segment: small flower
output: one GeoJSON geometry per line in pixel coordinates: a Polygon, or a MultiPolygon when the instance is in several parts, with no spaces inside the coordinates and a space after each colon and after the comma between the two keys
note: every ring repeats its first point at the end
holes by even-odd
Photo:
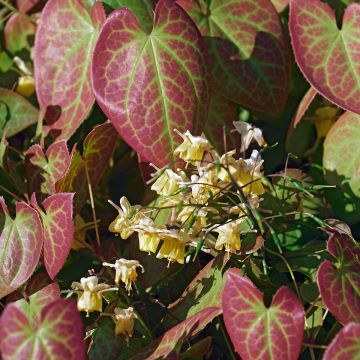
{"type": "Polygon", "coordinates": [[[29,75],[19,76],[18,83],[16,89],[17,92],[25,97],[28,97],[32,95],[35,91],[35,81],[33,76],[29,75]]]}
{"type": "Polygon", "coordinates": [[[78,295],[78,299],[77,304],[78,311],[86,311],[88,317],[90,312],[97,311],[102,313],[102,294],[107,291],[114,291],[118,288],[110,288],[110,286],[104,283],[98,283],[98,276],[89,276],[91,277],[81,278],[80,282],[73,282],[71,286],[75,291],[78,295]]]}
{"type": "Polygon", "coordinates": [[[237,131],[240,133],[241,137],[241,146],[240,151],[243,152],[247,150],[251,142],[254,140],[257,142],[259,146],[263,146],[267,145],[263,137],[262,131],[258,128],[253,127],[253,125],[249,124],[250,123],[239,121],[233,122],[233,123],[237,131]]]}
{"type": "Polygon", "coordinates": [[[220,163],[222,166],[219,172],[218,173],[218,178],[223,181],[226,182],[231,182],[231,179],[230,174],[232,175],[231,176],[235,177],[238,170],[238,163],[233,157],[237,151],[233,150],[222,155],[220,159],[220,163]]]}
{"type": "Polygon", "coordinates": [[[138,225],[131,227],[131,229],[138,232],[139,244],[139,249],[148,253],[155,253],[159,244],[160,240],[158,235],[162,230],[156,227],[153,220],[147,217],[143,217],[145,218],[141,219],[138,225]]]}
{"type": "Polygon", "coordinates": [[[185,206],[180,212],[177,217],[177,221],[183,225],[183,226],[187,226],[191,222],[193,222],[190,230],[192,234],[195,234],[202,230],[203,228],[207,226],[207,221],[206,217],[208,212],[207,213],[206,208],[199,208],[192,206],[185,206]]]}
{"type": "Polygon", "coordinates": [[[140,205],[131,206],[129,202],[125,196],[120,199],[120,207],[110,201],[108,202],[118,210],[119,214],[115,219],[109,226],[109,231],[119,233],[122,239],[126,239],[132,235],[134,231],[128,228],[137,224],[143,216],[142,212],[140,211],[141,207],[140,205]]]}
{"type": "Polygon", "coordinates": [[[199,163],[202,159],[205,151],[210,151],[211,147],[207,139],[201,136],[194,136],[187,130],[184,135],[177,131],[179,135],[183,138],[183,143],[178,146],[174,151],[174,155],[177,156],[177,155],[186,162],[195,164],[195,165],[199,163]]]}
{"type": "Polygon", "coordinates": [[[241,246],[240,243],[240,235],[242,227],[243,222],[245,221],[245,216],[235,221],[232,221],[220,226],[212,231],[219,233],[215,246],[215,250],[221,250],[224,246],[226,251],[231,252],[235,252],[239,250],[241,246]]]}
{"type": "Polygon", "coordinates": [[[185,245],[190,242],[190,238],[188,234],[181,230],[179,231],[172,229],[170,230],[165,230],[160,233],[159,236],[164,241],[157,255],[158,259],[167,258],[168,260],[168,267],[171,262],[177,262],[184,265],[185,245]]]}
{"type": "Polygon", "coordinates": [[[169,169],[166,169],[157,179],[151,187],[152,190],[157,192],[158,195],[168,196],[172,195],[175,191],[179,189],[179,183],[183,181],[183,178],[179,175],[173,171],[169,169]]]}
{"type": "Polygon", "coordinates": [[[318,108],[315,112],[314,120],[318,138],[325,137],[326,137],[332,126],[334,124],[337,119],[339,115],[340,109],[330,106],[323,106],[325,107],[318,108]]]}
{"type": "Polygon", "coordinates": [[[136,260],[129,260],[121,258],[121,259],[116,260],[114,264],[104,262],[103,265],[104,266],[115,268],[115,282],[118,287],[120,280],[125,284],[126,289],[129,295],[132,287],[132,283],[136,280],[138,276],[137,272],[137,268],[140,267],[144,273],[144,267],[136,260]]]}
{"type": "Polygon", "coordinates": [[[133,333],[134,325],[134,319],[137,317],[132,307],[130,307],[126,309],[116,308],[114,310],[114,314],[112,317],[115,323],[115,334],[118,335],[125,335],[131,337],[132,337],[133,333]]]}

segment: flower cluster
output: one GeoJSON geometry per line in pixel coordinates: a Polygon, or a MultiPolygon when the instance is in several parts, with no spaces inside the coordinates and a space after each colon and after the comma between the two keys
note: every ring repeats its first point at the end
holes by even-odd
{"type": "MultiPolygon", "coordinates": [[[[241,242],[240,235],[245,231],[255,231],[249,213],[259,206],[260,198],[265,191],[262,179],[261,169],[263,162],[259,150],[252,150],[248,158],[236,157],[236,150],[229,151],[221,155],[216,152],[204,136],[194,136],[187,130],[184,134],[179,134],[184,141],[173,151],[180,161],[176,163],[184,162],[184,166],[170,168],[158,169],[153,176],[151,189],[156,192],[158,196],[157,200],[147,207],[131,206],[124,196],[120,201],[120,207],[111,203],[120,212],[109,228],[110,231],[118,233],[122,239],[126,239],[136,231],[138,235],[140,250],[156,254],[157,258],[166,258],[169,264],[173,262],[184,263],[187,249],[196,248],[211,252],[224,249],[235,253],[241,250],[241,242]],[[167,221],[161,221],[166,214],[167,221]]],[[[266,146],[261,130],[247,123],[236,122],[235,127],[240,132],[242,141],[239,151],[244,155],[251,143],[255,141],[260,146],[266,146]]]]}

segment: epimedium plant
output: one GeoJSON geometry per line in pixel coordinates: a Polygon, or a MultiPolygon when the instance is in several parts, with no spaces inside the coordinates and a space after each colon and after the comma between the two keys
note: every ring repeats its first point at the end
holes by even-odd
{"type": "Polygon", "coordinates": [[[360,355],[360,252],[358,243],[360,194],[358,137],[360,81],[359,60],[360,4],[347,0],[49,0],[13,1],[1,0],[0,85],[0,260],[0,357],[6,359],[213,359],[357,359],[360,355]]]}

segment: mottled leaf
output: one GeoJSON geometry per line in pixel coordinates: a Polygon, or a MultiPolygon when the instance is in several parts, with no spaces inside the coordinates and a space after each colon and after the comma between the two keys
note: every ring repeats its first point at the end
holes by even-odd
{"type": "Polygon", "coordinates": [[[360,322],[360,249],[353,239],[347,235],[336,232],[330,236],[327,245],[327,251],[337,259],[337,263],[334,265],[328,260],[324,260],[318,269],[317,280],[321,296],[324,303],[331,313],[343,324],[353,321],[360,322]]]}
{"type": "Polygon", "coordinates": [[[232,269],[227,272],[228,278],[223,293],[222,304],[225,325],[235,349],[243,360],[249,359],[254,360],[259,359],[263,360],[268,359],[297,359],[300,352],[302,342],[304,326],[304,310],[302,304],[291,290],[285,287],[281,287],[275,294],[270,307],[266,307],[263,302],[263,295],[251,282],[247,277],[240,276],[238,269],[232,269]]]}
{"type": "Polygon", "coordinates": [[[53,135],[62,139],[68,139],[75,131],[87,116],[94,102],[94,98],[91,88],[91,74],[90,69],[92,52],[101,24],[104,19],[104,11],[100,2],[96,2],[89,14],[82,1],[64,0],[49,0],[42,12],[35,41],[35,58],[34,62],[37,96],[42,109],[56,105],[61,107],[61,115],[57,121],[49,125],[53,135]]]}
{"type": "Polygon", "coordinates": [[[176,127],[181,133],[187,129],[192,130],[195,121],[201,116],[200,111],[206,100],[206,80],[199,35],[193,23],[186,13],[171,0],[160,0],[156,6],[153,29],[149,35],[144,31],[133,14],[125,8],[115,10],[106,20],[95,47],[92,68],[95,97],[103,110],[125,141],[147,161],[152,162],[161,168],[173,159],[173,151],[181,139],[174,131],[176,127]]]}
{"type": "Polygon", "coordinates": [[[353,323],[349,323],[342,328],[333,340],[325,352],[323,360],[360,360],[360,324],[353,323]]]}
{"type": "Polygon", "coordinates": [[[37,322],[33,322],[29,315],[29,305],[26,304],[27,309],[17,303],[8,304],[1,316],[0,331],[0,346],[3,360],[40,359],[54,360],[58,359],[77,360],[81,360],[86,359],[84,343],[83,342],[83,327],[82,322],[75,305],[72,300],[59,299],[51,302],[42,308],[37,322]]]}
{"type": "Polygon", "coordinates": [[[42,220],[44,235],[44,261],[46,269],[52,280],[61,269],[70,251],[74,234],[74,228],[72,216],[73,214],[73,193],[60,193],[49,196],[42,203],[44,212],[38,205],[34,194],[31,200],[32,206],[38,210],[42,220]]]}
{"type": "Polygon", "coordinates": [[[56,183],[56,188],[57,192],[74,192],[75,196],[74,200],[75,214],[79,211],[88,197],[88,186],[85,168],[85,164],[88,170],[90,181],[94,190],[106,170],[113,153],[116,145],[119,139],[117,133],[111,124],[105,123],[94,128],[87,136],[84,142],[83,156],[77,151],[75,151],[69,168],[65,175],[56,183]]]}
{"type": "Polygon", "coordinates": [[[22,96],[12,91],[6,89],[0,88],[0,137],[6,130],[6,137],[10,137],[14,135],[23,130],[29,126],[37,122],[38,116],[38,110],[32,105],[22,96]]]}
{"type": "Polygon", "coordinates": [[[198,7],[198,2],[191,0],[176,0],[180,5],[189,13],[205,38],[208,59],[213,82],[219,92],[232,101],[254,110],[277,115],[283,110],[288,94],[290,77],[289,70],[289,58],[288,47],[279,17],[270,0],[214,0],[207,3],[211,4],[207,9],[202,1],[198,7]]]}
{"type": "Polygon", "coordinates": [[[360,21],[360,4],[353,3],[346,9],[342,22],[341,29],[338,28],[334,12],[329,5],[317,0],[290,0],[290,30],[295,57],[298,65],[306,78],[315,89],[326,98],[344,109],[360,114],[360,104],[358,100],[360,96],[360,69],[359,65],[360,59],[359,49],[360,45],[360,29],[358,25],[360,21]]]}
{"type": "Polygon", "coordinates": [[[68,150],[66,140],[61,140],[51,144],[48,148],[45,155],[40,145],[36,144],[30,147],[25,153],[27,177],[28,181],[28,190],[29,194],[41,191],[42,193],[50,195],[55,193],[55,183],[62,178],[70,166],[71,160],[71,155],[68,150]]]}
{"type": "Polygon", "coordinates": [[[221,314],[221,309],[218,307],[208,307],[188,318],[166,332],[161,338],[157,339],[141,350],[137,352],[137,355],[131,357],[131,360],[140,360],[144,359],[153,360],[162,358],[165,359],[170,359],[170,353],[179,351],[182,343],[187,339],[197,334],[210,322],[217,316],[221,314]]]}
{"type": "Polygon", "coordinates": [[[22,202],[17,203],[16,208],[16,215],[15,220],[11,218],[3,198],[0,196],[0,229],[1,233],[0,238],[0,299],[15,290],[28,280],[35,269],[38,263],[43,242],[43,238],[40,219],[38,213],[28,205],[22,202]]]}
{"type": "Polygon", "coordinates": [[[110,6],[114,9],[124,7],[129,9],[136,17],[139,23],[146,32],[150,33],[152,29],[153,18],[153,14],[154,0],[104,0],[102,1],[110,6]]]}
{"type": "Polygon", "coordinates": [[[30,45],[29,41],[30,37],[35,34],[35,26],[32,22],[28,16],[21,13],[14,13],[7,22],[4,28],[4,32],[5,46],[11,53],[15,53],[25,48],[26,49],[30,50],[30,45]]]}

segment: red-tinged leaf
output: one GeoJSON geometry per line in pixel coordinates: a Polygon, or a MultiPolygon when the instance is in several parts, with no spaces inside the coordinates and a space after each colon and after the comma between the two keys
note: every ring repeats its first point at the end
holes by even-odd
{"type": "Polygon", "coordinates": [[[37,122],[38,116],[38,110],[32,105],[22,96],[12,91],[6,89],[0,88],[0,137],[6,130],[6,137],[10,137],[18,133],[26,128],[31,125],[37,122]]]}
{"type": "Polygon", "coordinates": [[[0,238],[0,299],[18,288],[30,278],[38,263],[43,243],[43,238],[40,218],[37,212],[28,205],[22,202],[17,203],[16,208],[16,218],[12,219],[9,214],[4,199],[0,196],[0,229],[1,233],[0,238]]]}
{"type": "Polygon", "coordinates": [[[327,251],[337,259],[336,266],[327,260],[323,261],[318,270],[317,276],[317,280],[321,296],[324,303],[331,313],[343,324],[353,321],[360,322],[360,250],[356,242],[350,236],[343,233],[335,232],[330,237],[327,244],[327,251]]]}
{"type": "Polygon", "coordinates": [[[34,294],[42,289],[47,286],[53,283],[47,272],[40,272],[35,274],[34,274],[27,283],[25,289],[26,294],[29,296],[34,294]]]}
{"type": "Polygon", "coordinates": [[[68,150],[66,140],[61,140],[51,144],[45,154],[40,146],[36,144],[30,147],[25,153],[27,177],[28,181],[28,193],[30,194],[41,191],[42,193],[50,195],[55,193],[55,183],[62,178],[70,166],[71,160],[71,155],[68,150]]]}
{"type": "Polygon", "coordinates": [[[169,163],[173,158],[173,151],[181,139],[174,131],[175,128],[182,132],[193,129],[194,124],[199,118],[202,107],[206,101],[206,78],[201,49],[200,37],[193,23],[186,13],[171,0],[160,0],[156,6],[153,29],[150,34],[144,32],[134,15],[127,8],[117,9],[109,16],[104,25],[95,47],[92,68],[95,97],[103,110],[125,141],[139,153],[147,161],[161,167],[169,163]]]}
{"type": "Polygon", "coordinates": [[[36,28],[28,16],[21,13],[14,13],[7,22],[4,28],[4,32],[5,46],[11,53],[15,53],[25,48],[30,50],[29,37],[34,36],[36,28]]]}
{"type": "Polygon", "coordinates": [[[161,338],[157,339],[141,350],[137,352],[136,356],[131,357],[131,360],[140,360],[144,359],[153,360],[162,358],[165,359],[170,359],[170,356],[174,356],[179,351],[184,340],[196,335],[198,333],[217,316],[221,314],[221,309],[218,307],[208,307],[188,318],[166,332],[161,338]]]}
{"type": "Polygon", "coordinates": [[[349,112],[345,112],[332,127],[326,138],[324,145],[323,165],[326,170],[326,178],[328,183],[332,185],[338,185],[341,187],[348,185],[355,196],[360,197],[360,175],[358,170],[360,165],[360,149],[358,145],[358,141],[360,137],[360,115],[349,112]]]}
{"type": "Polygon", "coordinates": [[[232,101],[254,110],[277,115],[282,111],[288,95],[290,76],[289,52],[279,16],[270,0],[212,0],[207,10],[203,2],[198,6],[198,2],[191,0],[176,0],[180,5],[189,13],[205,38],[208,59],[213,82],[219,92],[232,101]]]}
{"type": "Polygon", "coordinates": [[[85,350],[83,339],[83,327],[82,322],[75,305],[72,300],[59,299],[48,304],[41,310],[38,323],[32,323],[28,313],[23,310],[17,303],[7,305],[1,317],[0,336],[0,347],[3,360],[13,360],[44,359],[53,360],[57,359],[78,360],[86,359],[85,350]]]}
{"type": "Polygon", "coordinates": [[[21,12],[25,13],[30,12],[35,8],[36,8],[40,5],[46,2],[46,0],[16,0],[17,7],[21,12]]]}
{"type": "Polygon", "coordinates": [[[73,193],[59,193],[50,196],[44,200],[42,204],[45,212],[38,206],[34,195],[31,200],[32,206],[38,210],[42,220],[44,235],[44,261],[46,269],[52,280],[61,269],[70,251],[74,235],[73,214],[73,193]]]}
{"type": "Polygon", "coordinates": [[[292,120],[290,127],[290,129],[295,129],[305,114],[315,97],[317,93],[317,91],[312,87],[310,87],[308,91],[305,94],[300,103],[292,120]]]}
{"type": "Polygon", "coordinates": [[[106,170],[119,138],[117,133],[111,124],[105,123],[94,128],[87,136],[84,142],[83,151],[83,155],[75,151],[69,168],[65,175],[55,185],[57,192],[74,192],[75,196],[74,200],[75,214],[79,211],[88,197],[88,186],[85,168],[86,164],[93,191],[106,170]]]}
{"type": "Polygon", "coordinates": [[[225,325],[235,349],[243,360],[249,359],[254,360],[259,359],[263,360],[270,359],[297,359],[300,352],[302,342],[304,326],[304,310],[302,304],[291,290],[285,287],[281,287],[274,295],[271,306],[266,308],[263,302],[263,295],[252,283],[247,277],[240,276],[238,269],[232,269],[227,272],[228,279],[223,292],[222,306],[225,325]]]}
{"type": "Polygon", "coordinates": [[[237,104],[228,100],[220,94],[216,92],[213,92],[210,98],[209,102],[208,119],[205,125],[205,134],[213,146],[218,150],[221,155],[225,151],[224,140],[224,126],[225,130],[227,143],[227,150],[236,149],[241,143],[241,136],[237,132],[233,133],[229,132],[234,129],[233,122],[238,120],[237,108],[237,104]]]}
{"type": "Polygon", "coordinates": [[[279,13],[283,11],[288,5],[289,4],[289,0],[271,0],[275,8],[279,13]]]}
{"type": "Polygon", "coordinates": [[[54,136],[63,139],[68,139],[75,131],[87,116],[94,102],[94,98],[91,87],[91,74],[90,70],[92,51],[102,22],[105,16],[103,8],[100,2],[96,2],[89,14],[82,1],[64,0],[49,0],[42,12],[35,41],[35,58],[34,62],[37,96],[42,109],[56,105],[61,107],[61,115],[57,121],[48,126],[54,136]]]}
{"type": "Polygon", "coordinates": [[[295,57],[298,65],[306,78],[315,89],[326,98],[344,109],[360,114],[360,72],[359,61],[360,31],[358,25],[360,21],[360,4],[352,3],[345,11],[340,31],[338,27],[334,12],[329,5],[317,0],[290,0],[290,30],[295,57]]]}
{"type": "Polygon", "coordinates": [[[360,357],[360,324],[353,323],[349,323],[342,328],[333,340],[325,352],[323,360],[358,360],[360,357]]]}

